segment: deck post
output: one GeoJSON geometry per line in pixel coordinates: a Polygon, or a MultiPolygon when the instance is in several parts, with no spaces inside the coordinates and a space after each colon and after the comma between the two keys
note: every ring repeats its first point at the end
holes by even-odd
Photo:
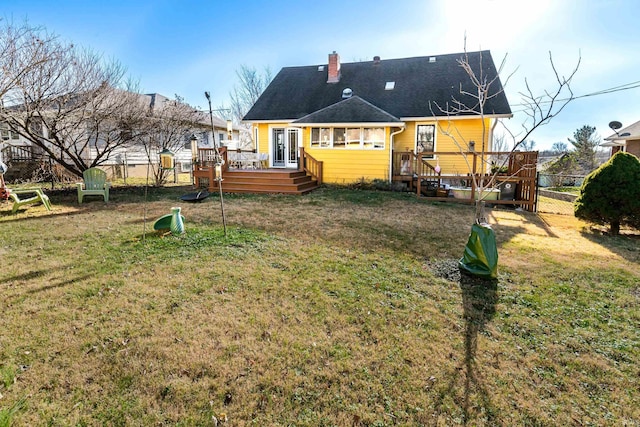
{"type": "Polygon", "coordinates": [[[305,169],[305,150],[303,146],[299,146],[299,151],[298,170],[300,171],[304,171],[305,169]]]}

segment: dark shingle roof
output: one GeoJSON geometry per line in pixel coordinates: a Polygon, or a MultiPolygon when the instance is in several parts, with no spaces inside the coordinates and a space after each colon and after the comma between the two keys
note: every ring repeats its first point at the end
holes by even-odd
{"type": "MultiPolygon", "coordinates": [[[[455,98],[473,107],[475,103],[471,97],[465,97],[460,94],[460,88],[473,93],[478,91],[457,61],[463,57],[464,53],[443,55],[351,63],[342,63],[339,83],[327,83],[327,65],[320,66],[284,67],[245,116],[243,120],[295,120],[342,101],[342,93],[345,88],[350,88],[355,96],[359,97],[397,118],[413,117],[446,116],[445,112],[439,111],[437,104],[444,108],[455,98]],[[385,90],[386,82],[396,82],[393,90],[385,90]]],[[[484,114],[512,114],[499,78],[491,87],[491,94],[502,92],[487,101],[484,114]]],[[[495,77],[497,72],[489,51],[467,53],[470,65],[478,74],[481,61],[484,75],[489,80],[495,77]]]]}
{"type": "Polygon", "coordinates": [[[402,123],[399,119],[386,112],[357,96],[352,97],[344,100],[303,117],[293,122],[294,124],[322,123],[402,123]]]}

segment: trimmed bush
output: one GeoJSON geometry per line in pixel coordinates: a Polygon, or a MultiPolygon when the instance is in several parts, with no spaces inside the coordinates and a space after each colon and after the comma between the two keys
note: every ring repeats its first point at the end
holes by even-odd
{"type": "Polygon", "coordinates": [[[633,155],[625,152],[618,152],[612,158],[586,177],[580,189],[580,195],[575,202],[574,207],[575,216],[581,219],[598,224],[609,225],[611,234],[619,234],[620,226],[627,225],[640,230],[640,160],[633,155]]]}

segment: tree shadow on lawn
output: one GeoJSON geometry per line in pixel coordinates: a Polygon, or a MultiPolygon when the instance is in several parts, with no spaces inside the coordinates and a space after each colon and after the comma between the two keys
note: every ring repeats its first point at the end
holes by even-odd
{"type": "Polygon", "coordinates": [[[622,234],[614,236],[600,230],[587,230],[583,229],[580,233],[582,237],[586,238],[592,242],[597,244],[618,255],[628,261],[633,262],[640,263],[640,234],[622,234]]]}
{"type": "Polygon", "coordinates": [[[486,324],[492,319],[496,312],[496,305],[498,300],[497,285],[497,280],[483,280],[461,273],[460,284],[463,301],[463,313],[465,324],[465,366],[466,370],[463,407],[466,423],[470,421],[470,408],[475,405],[471,402],[471,393],[475,390],[479,397],[489,425],[499,425],[499,421],[495,417],[497,412],[484,385],[479,367],[476,363],[477,342],[478,334],[484,330],[486,324]]]}
{"type": "Polygon", "coordinates": [[[21,222],[26,221],[39,220],[61,216],[69,217],[70,216],[86,213],[86,211],[78,209],[74,210],[64,210],[56,209],[56,205],[52,207],[52,211],[47,211],[41,205],[39,206],[27,207],[19,210],[15,213],[12,213],[11,210],[5,211],[0,211],[0,216],[1,222],[8,222],[17,221],[21,222]]]}
{"type": "Polygon", "coordinates": [[[39,270],[35,270],[22,273],[13,276],[7,277],[0,279],[0,284],[4,283],[8,283],[20,281],[28,281],[36,279],[41,277],[47,274],[50,274],[52,270],[67,268],[66,266],[61,266],[53,269],[39,270]]]}
{"type": "Polygon", "coordinates": [[[93,275],[89,274],[78,276],[73,278],[69,278],[60,282],[50,283],[39,288],[26,291],[27,294],[33,294],[46,291],[52,289],[61,288],[73,284],[85,281],[93,277],[93,275]]]}
{"type": "Polygon", "coordinates": [[[489,392],[485,386],[481,370],[476,361],[479,333],[483,332],[486,326],[492,319],[496,313],[496,305],[498,301],[498,281],[485,279],[473,276],[461,271],[456,260],[449,259],[431,265],[435,275],[450,281],[459,283],[462,295],[462,300],[464,325],[464,359],[451,374],[448,385],[440,395],[436,405],[436,412],[449,413],[444,400],[448,398],[460,405],[463,414],[464,424],[475,424],[479,415],[486,417],[487,425],[503,425],[498,418],[498,410],[492,401],[489,392]]]}
{"type": "MultiPolygon", "coordinates": [[[[520,222],[531,224],[542,230],[548,237],[559,238],[559,237],[552,229],[550,224],[541,217],[533,213],[523,212],[519,212],[518,217],[520,222]]],[[[511,226],[505,225],[506,219],[499,220],[498,218],[493,210],[489,210],[487,216],[493,219],[494,228],[505,228],[510,231],[510,237],[521,232],[525,232],[524,227],[518,226],[511,226]]]]}
{"type": "Polygon", "coordinates": [[[50,279],[42,286],[35,288],[28,288],[31,286],[39,282],[44,278],[51,275],[57,271],[66,270],[71,266],[67,264],[45,269],[38,269],[17,274],[0,279],[0,285],[8,284],[10,285],[20,283],[20,287],[16,288],[27,294],[34,294],[52,289],[59,288],[76,283],[84,281],[92,277],[92,275],[88,274],[71,277],[66,276],[61,280],[54,281],[50,279]]]}

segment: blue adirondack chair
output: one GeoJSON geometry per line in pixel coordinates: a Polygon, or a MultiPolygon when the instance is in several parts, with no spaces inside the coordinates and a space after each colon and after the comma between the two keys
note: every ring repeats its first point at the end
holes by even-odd
{"type": "Polygon", "coordinates": [[[89,168],[83,172],[84,183],[77,183],[78,197],[78,203],[81,204],[85,195],[93,195],[102,196],[105,202],[109,202],[109,192],[110,184],[106,180],[106,172],[98,168],[89,168]]]}

